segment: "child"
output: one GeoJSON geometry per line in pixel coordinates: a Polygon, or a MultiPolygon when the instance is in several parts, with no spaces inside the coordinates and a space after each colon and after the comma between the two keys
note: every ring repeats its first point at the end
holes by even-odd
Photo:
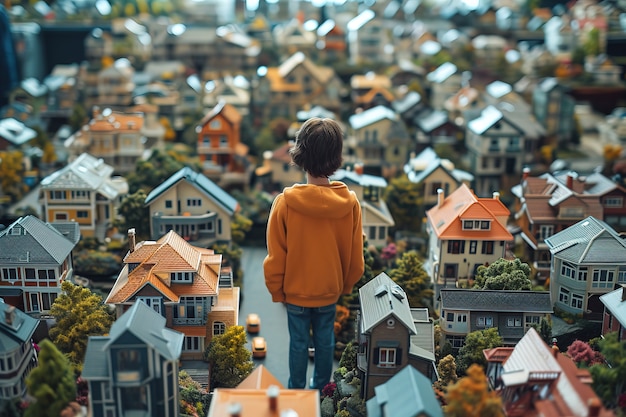
{"type": "Polygon", "coordinates": [[[334,325],[337,302],[341,294],[349,294],[364,272],[363,239],[361,208],[356,196],[344,183],[328,179],[342,164],[343,135],[340,126],[331,119],[312,118],[306,121],[296,135],[296,142],[290,153],[294,164],[306,172],[307,184],[296,184],[286,189],[274,199],[267,226],[267,244],[268,254],[263,263],[266,285],[274,302],[283,302],[286,306],[290,338],[289,357],[289,376],[288,388],[305,388],[308,362],[308,349],[311,336],[315,348],[314,371],[309,388],[321,390],[330,382],[334,356],[334,325]]]}

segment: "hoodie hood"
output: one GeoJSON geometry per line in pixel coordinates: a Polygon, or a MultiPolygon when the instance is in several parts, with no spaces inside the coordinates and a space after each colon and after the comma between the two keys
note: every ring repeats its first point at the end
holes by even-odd
{"type": "Polygon", "coordinates": [[[297,184],[284,190],[284,199],[287,206],[291,209],[312,217],[338,218],[342,218],[352,211],[354,205],[357,201],[355,194],[343,183],[334,181],[327,185],[297,184]]]}

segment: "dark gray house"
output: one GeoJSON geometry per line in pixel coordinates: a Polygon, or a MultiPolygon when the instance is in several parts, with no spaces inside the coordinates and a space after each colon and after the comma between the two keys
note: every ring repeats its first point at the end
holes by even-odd
{"type": "Polygon", "coordinates": [[[540,323],[541,318],[549,316],[553,310],[549,291],[495,290],[484,290],[441,288],[440,293],[441,328],[446,340],[450,342],[455,352],[463,345],[467,334],[474,331],[495,327],[502,338],[505,346],[513,346],[522,338],[529,327],[540,323]]]}
{"type": "Polygon", "coordinates": [[[131,415],[135,417],[179,417],[178,363],[183,346],[184,334],[165,327],[166,319],[143,302],[136,302],[112,325],[109,336],[90,336],[86,352],[82,376],[89,384],[89,406],[92,417],[122,417],[131,415]]]}
{"type": "MultiPolygon", "coordinates": [[[[433,382],[438,378],[435,363],[435,357],[432,351],[425,347],[432,346],[417,336],[416,320],[413,315],[405,293],[387,274],[381,273],[369,282],[359,289],[361,304],[360,314],[357,322],[359,350],[357,356],[357,366],[362,383],[362,398],[367,399],[371,398],[375,393],[374,388],[388,381],[406,366],[411,365],[433,382]]],[[[432,332],[427,334],[426,330],[420,326],[425,336],[432,337],[432,332]]]]}

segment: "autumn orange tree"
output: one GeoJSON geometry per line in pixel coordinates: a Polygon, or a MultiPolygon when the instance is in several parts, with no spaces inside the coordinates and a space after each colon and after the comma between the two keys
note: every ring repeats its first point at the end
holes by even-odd
{"type": "Polygon", "coordinates": [[[449,385],[445,398],[447,404],[445,412],[447,417],[505,417],[501,400],[495,392],[489,390],[487,380],[482,367],[475,364],[470,366],[465,377],[459,379],[456,383],[449,385]]]}

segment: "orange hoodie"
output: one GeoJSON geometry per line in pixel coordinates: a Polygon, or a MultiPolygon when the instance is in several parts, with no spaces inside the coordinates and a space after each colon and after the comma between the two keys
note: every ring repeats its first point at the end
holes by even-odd
{"type": "Polygon", "coordinates": [[[275,198],[271,209],[267,227],[267,244],[268,254],[263,263],[266,284],[274,302],[285,302],[304,307],[319,307],[335,303],[341,294],[349,294],[364,272],[363,239],[361,208],[355,193],[349,190],[345,184],[336,181],[326,185],[298,184],[287,188],[275,198]]]}

